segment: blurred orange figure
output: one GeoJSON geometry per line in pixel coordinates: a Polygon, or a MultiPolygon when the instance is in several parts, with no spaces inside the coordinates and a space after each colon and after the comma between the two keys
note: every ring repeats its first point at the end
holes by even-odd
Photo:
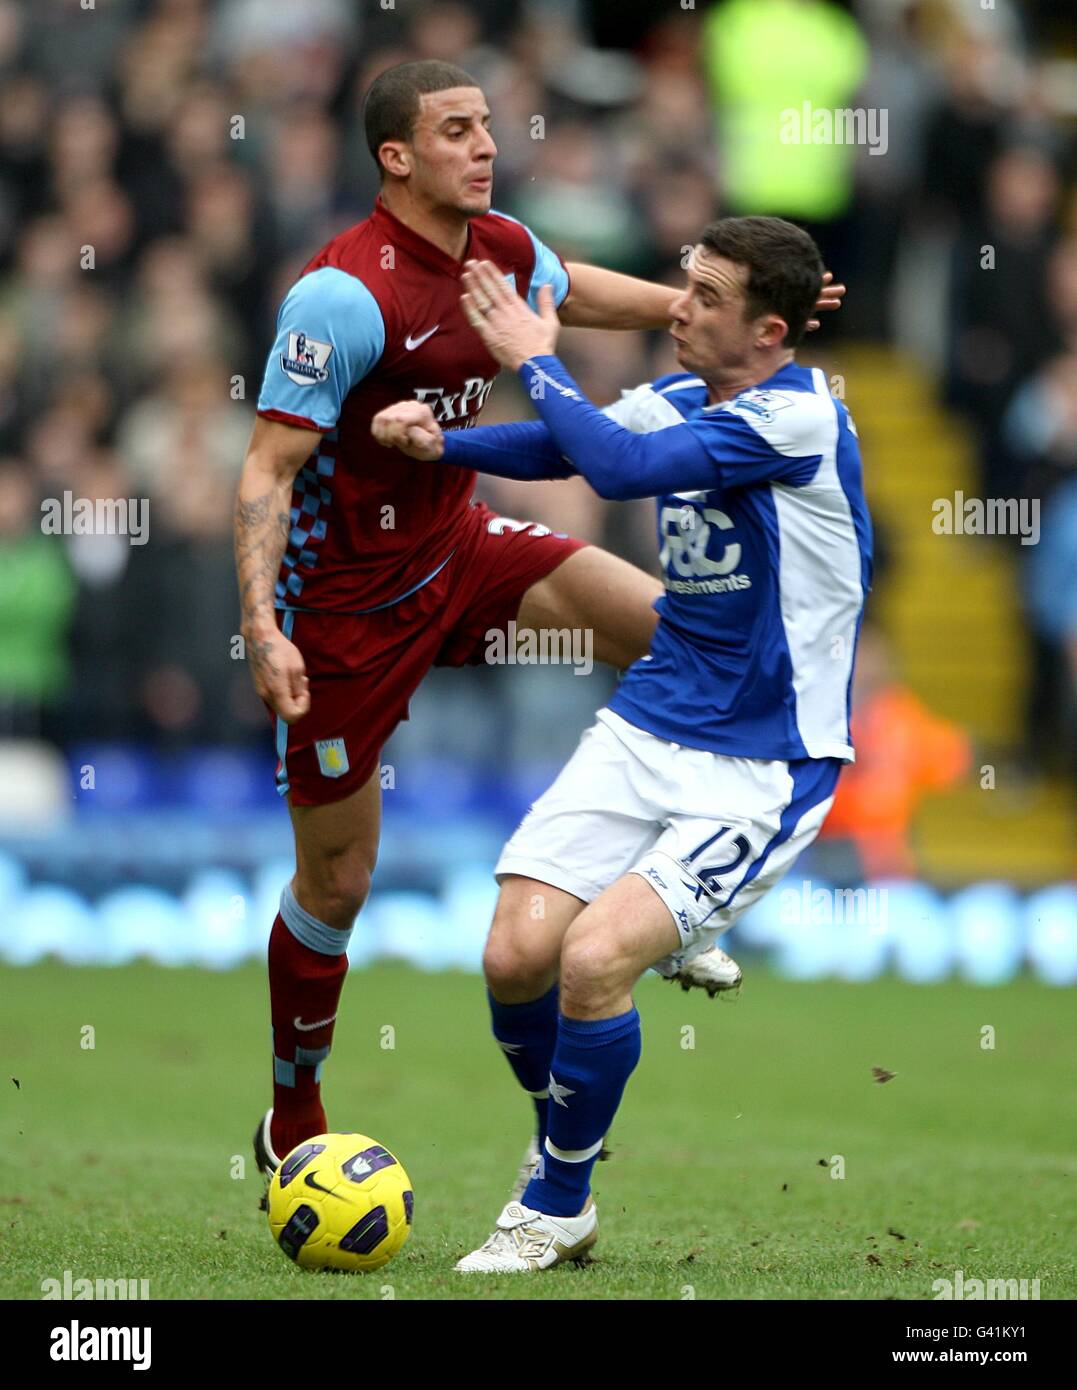
{"type": "Polygon", "coordinates": [[[879,630],[865,625],[861,635],[853,693],[852,733],[857,761],[842,771],[832,809],[819,839],[847,839],[855,846],[865,879],[914,876],[918,870],[911,840],[911,824],[924,795],[950,787],[966,774],[971,762],[971,740],[956,724],[933,714],[916,695],[893,676],[887,643],[879,630]]]}

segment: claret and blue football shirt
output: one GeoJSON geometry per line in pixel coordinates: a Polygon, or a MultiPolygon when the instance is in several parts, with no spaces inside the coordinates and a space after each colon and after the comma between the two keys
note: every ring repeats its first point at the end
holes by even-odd
{"type": "MultiPolygon", "coordinates": [[[[277,586],[278,607],[355,613],[390,604],[434,577],[451,556],[473,491],[474,474],[415,461],[377,444],[369,431],[374,413],[407,398],[428,403],[445,430],[473,426],[488,398],[499,367],[465,319],[460,306],[462,265],[395,217],[379,199],[372,215],[334,238],[312,258],[282,304],[258,402],[259,416],[322,433],[322,440],[296,478],[292,497],[291,530],[277,586]]],[[[540,286],[551,283],[558,306],[569,293],[568,275],[559,259],[521,223],[493,211],[469,222],[465,259],[490,259],[517,291],[535,305],[540,286]]]]}

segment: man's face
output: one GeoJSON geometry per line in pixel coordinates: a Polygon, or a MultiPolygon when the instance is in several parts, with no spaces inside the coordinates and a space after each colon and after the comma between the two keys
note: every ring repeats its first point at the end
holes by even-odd
{"type": "Polygon", "coordinates": [[[775,329],[766,325],[781,322],[772,314],[753,319],[746,318],[747,304],[745,292],[750,272],[749,267],[712,254],[697,244],[689,263],[686,288],[671,306],[672,333],[680,366],[708,380],[751,364],[756,349],[761,345],[772,346],[775,329]]]}
{"type": "Polygon", "coordinates": [[[498,150],[489,130],[490,114],[483,93],[478,88],[462,87],[423,96],[410,143],[402,148],[410,152],[410,188],[413,194],[434,207],[450,208],[467,217],[481,216],[490,210],[492,198],[493,162],[498,150]]]}

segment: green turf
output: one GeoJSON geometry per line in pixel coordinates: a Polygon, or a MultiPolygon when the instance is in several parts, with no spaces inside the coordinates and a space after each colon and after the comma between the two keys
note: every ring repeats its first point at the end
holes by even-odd
{"type": "Polygon", "coordinates": [[[1,1110],[0,1297],[38,1298],[46,1278],[147,1278],[153,1298],[930,1298],[936,1277],[1040,1278],[1043,1299],[1077,1295],[1073,1258],[1075,1041],[1072,994],[1023,982],[995,991],[956,985],[916,988],[888,980],[860,985],[788,983],[754,968],[740,1000],[716,1003],[650,979],[638,990],[646,1049],[614,1131],[612,1161],[595,1170],[602,1231],[594,1263],[533,1277],[467,1278],[452,1273],[453,1261],[485,1237],[511,1183],[526,1137],[528,1113],[487,1033],[482,985],[476,977],[418,974],[393,965],[351,974],[325,1086],[332,1126],[364,1131],[393,1148],[409,1169],[416,1193],[415,1232],[395,1263],[369,1276],[312,1274],[294,1268],[269,1239],[247,1143],[266,1100],[268,1029],[263,973],[257,967],[221,974],[139,967],[73,970],[51,965],[0,972],[1,1110]],[[835,1181],[827,1163],[843,1155],[846,1177],[835,1181]],[[995,1050],[980,1047],[983,1025],[995,1028],[995,1050]],[[247,1160],[244,1180],[230,1176],[234,1154],[247,1160]],[[80,1046],[83,1025],[95,1028],[95,1048],[80,1046]],[[874,1065],[897,1073],[882,1085],[871,1077],[874,1065]],[[395,1049],[381,1047],[384,1024],[395,1030],[395,1049]],[[685,1026],[695,1027],[694,1049],[682,1047],[685,1026]]]}

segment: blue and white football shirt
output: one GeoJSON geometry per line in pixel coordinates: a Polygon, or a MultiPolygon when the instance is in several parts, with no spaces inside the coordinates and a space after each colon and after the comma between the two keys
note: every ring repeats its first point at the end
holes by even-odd
{"type": "Polygon", "coordinates": [[[657,499],[658,540],[666,593],[656,604],[661,619],[649,655],[631,666],[609,706],[630,723],[672,742],[737,756],[765,759],[854,758],[849,732],[850,689],[856,643],[872,567],[872,540],[855,429],[843,404],[831,397],[822,371],[789,364],[771,378],[727,401],[709,406],[705,382],[686,374],[671,375],[627,394],[603,413],[634,433],[689,428],[713,462],[714,488],[665,494],[657,499]]]}

